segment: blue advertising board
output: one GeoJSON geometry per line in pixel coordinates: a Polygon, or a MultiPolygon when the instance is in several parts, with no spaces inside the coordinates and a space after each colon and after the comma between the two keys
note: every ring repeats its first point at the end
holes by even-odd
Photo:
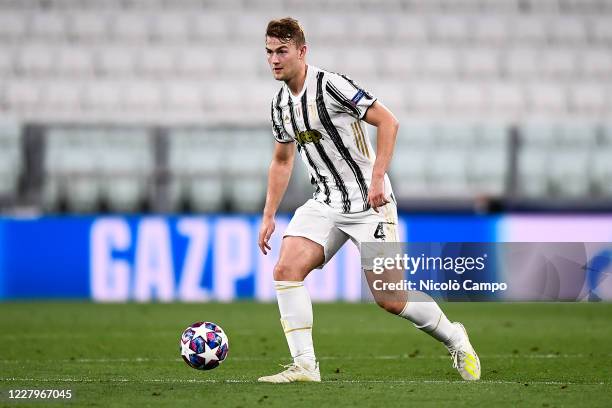
{"type": "MultiPolygon", "coordinates": [[[[275,300],[272,282],[272,271],[278,255],[282,235],[290,216],[278,216],[276,231],[271,240],[272,252],[267,256],[261,255],[256,244],[260,221],[259,216],[227,215],[199,216],[52,216],[36,218],[0,218],[0,299],[76,298],[107,302],[231,301],[237,299],[275,300]]],[[[537,225],[537,221],[520,218],[514,224],[512,217],[456,215],[404,215],[400,217],[400,237],[407,242],[491,242],[521,240],[518,225],[537,225]]],[[[305,282],[314,301],[358,301],[362,299],[361,267],[359,253],[350,241],[323,270],[313,272],[305,282]]],[[[612,217],[592,221],[598,225],[612,225],[612,217]]],[[[588,230],[588,220],[579,225],[588,230]]]]}

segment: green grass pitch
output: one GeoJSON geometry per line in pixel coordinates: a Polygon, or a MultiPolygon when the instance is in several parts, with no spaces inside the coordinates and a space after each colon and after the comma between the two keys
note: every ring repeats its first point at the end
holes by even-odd
{"type": "Polygon", "coordinates": [[[85,406],[100,407],[181,406],[245,407],[262,406],[305,407],[474,406],[528,406],[543,407],[610,406],[612,399],[612,304],[578,303],[503,304],[499,303],[453,303],[442,305],[451,319],[463,322],[480,357],[483,369],[482,381],[473,384],[461,381],[443,347],[403,319],[392,316],[371,304],[315,304],[314,336],[323,382],[282,385],[257,384],[256,377],[276,372],[288,359],[288,350],[280,327],[276,305],[241,302],[225,304],[105,304],[48,302],[44,303],[0,303],[0,406],[85,406]],[[230,352],[227,360],[216,370],[199,372],[186,366],[178,354],[178,341],[183,328],[197,320],[213,320],[224,328],[230,338],[230,352]],[[42,402],[7,400],[9,389],[72,389],[72,401],[42,402]]]}

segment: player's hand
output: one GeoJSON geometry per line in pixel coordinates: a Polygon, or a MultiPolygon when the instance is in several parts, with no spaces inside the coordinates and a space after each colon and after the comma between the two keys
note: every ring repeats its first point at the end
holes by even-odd
{"type": "Polygon", "coordinates": [[[379,212],[378,208],[383,206],[390,202],[388,198],[385,197],[384,192],[384,177],[379,178],[373,178],[369,189],[368,196],[368,202],[371,207],[377,212],[379,212]]]}
{"type": "Polygon", "coordinates": [[[271,236],[275,229],[275,224],[274,217],[268,217],[264,216],[261,225],[258,240],[258,245],[263,254],[267,256],[267,251],[271,249],[269,244],[269,240],[271,236]]]}

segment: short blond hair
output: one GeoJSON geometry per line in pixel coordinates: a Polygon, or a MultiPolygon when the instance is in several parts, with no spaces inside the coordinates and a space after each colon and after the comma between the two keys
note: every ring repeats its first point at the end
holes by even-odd
{"type": "Polygon", "coordinates": [[[266,36],[277,38],[283,43],[287,43],[291,41],[295,43],[296,47],[300,47],[306,43],[304,31],[301,25],[297,20],[290,17],[284,17],[286,18],[271,20],[268,24],[266,31],[266,36]]]}

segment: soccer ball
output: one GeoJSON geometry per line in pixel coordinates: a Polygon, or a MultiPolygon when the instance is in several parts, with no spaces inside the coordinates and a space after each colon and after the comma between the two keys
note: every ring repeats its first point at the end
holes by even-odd
{"type": "Polygon", "coordinates": [[[227,356],[229,348],[228,338],[222,328],[214,323],[208,322],[196,322],[185,329],[182,334],[180,341],[180,352],[183,359],[190,367],[201,370],[209,370],[217,367],[227,356]]]}

